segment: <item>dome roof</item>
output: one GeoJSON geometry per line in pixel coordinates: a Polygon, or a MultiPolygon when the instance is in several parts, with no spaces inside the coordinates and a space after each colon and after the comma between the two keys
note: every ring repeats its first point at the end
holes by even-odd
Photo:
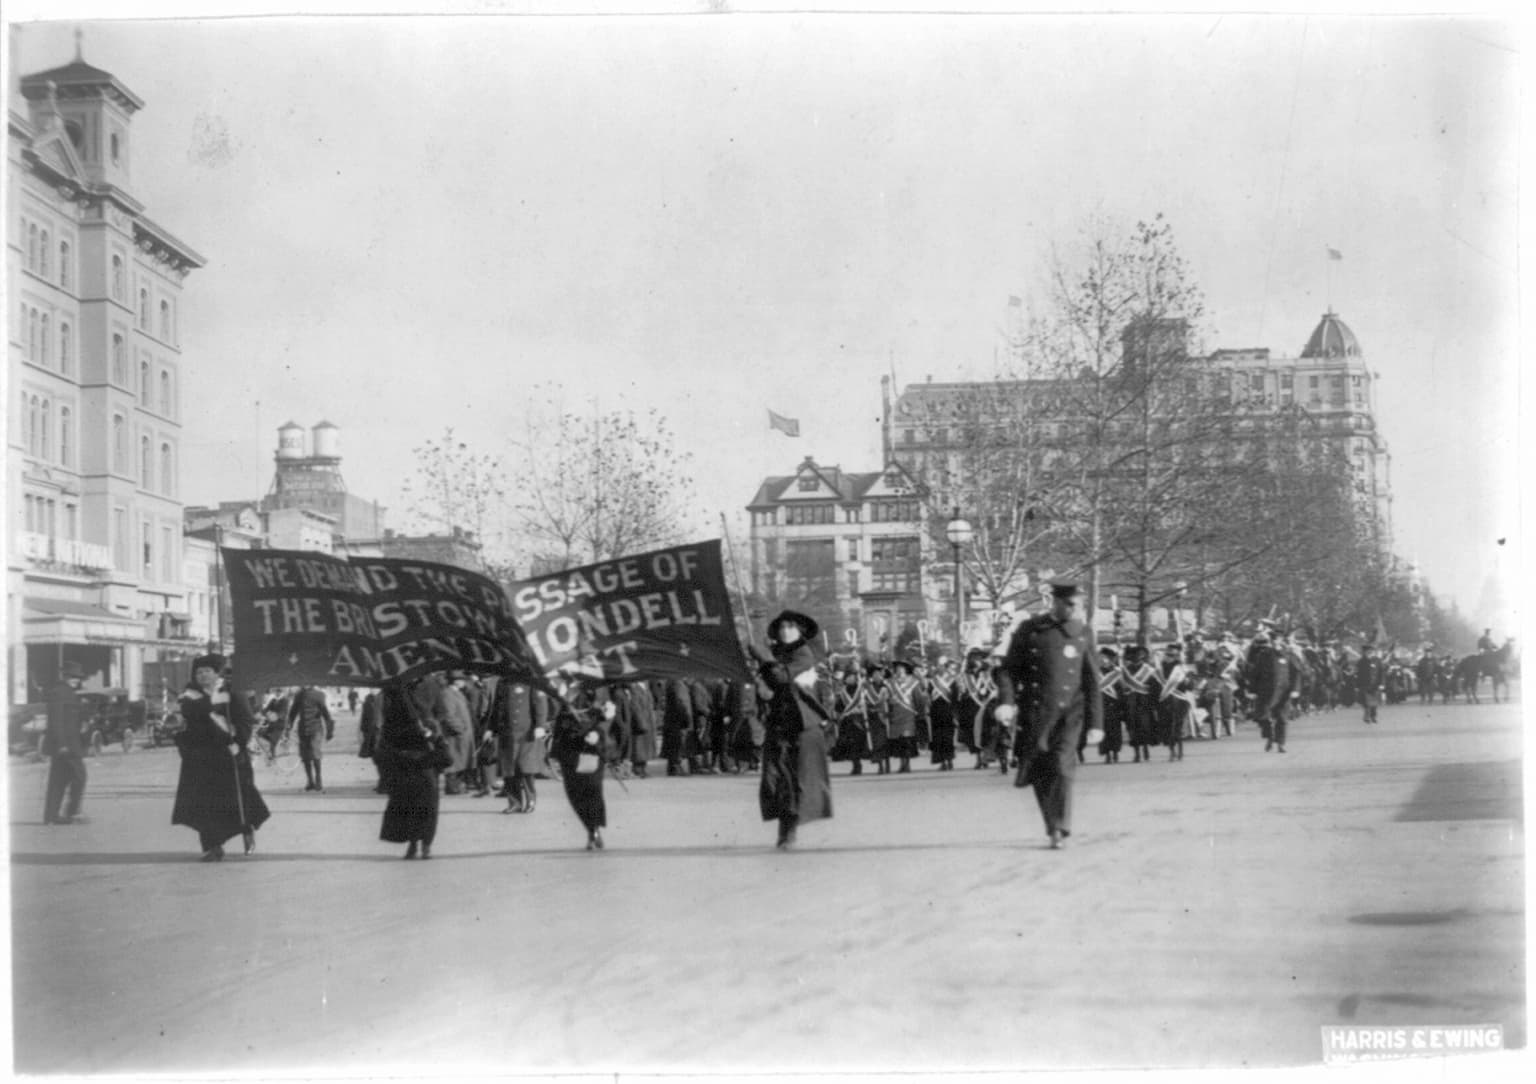
{"type": "Polygon", "coordinates": [[[1331,310],[1323,315],[1320,322],[1310,337],[1301,354],[1303,358],[1361,357],[1362,352],[1357,338],[1348,326],[1331,310]]]}

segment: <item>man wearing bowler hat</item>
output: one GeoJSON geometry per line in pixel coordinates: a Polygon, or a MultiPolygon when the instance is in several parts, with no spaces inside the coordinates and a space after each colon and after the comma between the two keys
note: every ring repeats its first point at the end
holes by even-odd
{"type": "Polygon", "coordinates": [[[1078,737],[1086,725],[1089,745],[1102,741],[1102,708],[1097,649],[1092,632],[1083,619],[1081,590],[1077,584],[1057,581],[1051,585],[1051,611],[1022,621],[1012,636],[998,674],[998,720],[1006,725],[1018,720],[1014,750],[1019,763],[1014,785],[1034,788],[1052,849],[1060,849],[1071,832],[1072,783],[1077,763],[1078,737]]]}
{"type": "Polygon", "coordinates": [[[43,751],[50,756],[50,769],[46,783],[44,824],[68,824],[78,820],[87,779],[81,736],[82,708],[79,692],[85,673],[79,663],[67,661],[61,665],[60,679],[50,693],[43,751]]]}

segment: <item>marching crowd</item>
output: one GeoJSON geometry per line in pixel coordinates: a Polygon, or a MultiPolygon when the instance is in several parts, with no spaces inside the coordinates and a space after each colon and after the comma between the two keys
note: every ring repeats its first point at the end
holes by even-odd
{"type": "MultiPolygon", "coordinates": [[[[838,654],[818,659],[810,647],[817,630],[814,620],[788,611],[769,626],[769,652],[755,648],[750,681],[691,677],[605,684],[557,680],[558,699],[528,684],[461,672],[432,673],[406,685],[346,694],[346,704],[359,717],[360,754],[377,765],[377,792],[388,796],[380,838],[407,845],[406,858],[430,858],[441,796],[500,797],[508,815],[535,812],[538,779],[556,777],[588,834],[587,849],[603,848],[602,778],[645,779],[655,766],[669,777],[761,772],[764,819],[780,820],[780,847],[790,843],[808,797],[830,817],[829,762],[844,763],[850,775],[908,773],[923,756],[939,771],[952,771],[963,753],[974,770],[1017,771],[1016,785],[1028,785],[1034,733],[1016,712],[1042,665],[1020,644],[1045,629],[1072,630],[1065,656],[1084,653],[1082,684],[1097,695],[1075,697],[1071,750],[1059,750],[1068,787],[1074,761],[1147,762],[1161,749],[1171,762],[1183,759],[1185,740],[1230,738],[1243,717],[1257,723],[1267,751],[1285,752],[1289,722],[1302,713],[1359,705],[1365,725],[1378,723],[1378,707],[1417,694],[1424,703],[1461,692],[1458,661],[1425,645],[1416,659],[1400,658],[1395,645],[1320,643],[1266,621],[1252,638],[1190,636],[1160,645],[1097,645],[1073,615],[1076,597],[1061,595],[1061,614],[1030,617],[996,650],[972,649],[960,661],[916,651],[890,660],[838,654]]],[[[186,725],[177,740],[183,759],[172,821],[198,830],[204,861],[222,860],[223,845],[238,834],[248,855],[269,812],[255,786],[251,753],[271,763],[296,738],[308,791],[324,792],[324,748],[337,729],[330,701],[321,689],[269,690],[264,702],[229,689],[226,658],[199,657],[179,706],[186,725]]],[[[85,774],[61,747],[47,786],[45,823],[78,819],[85,774]]],[[[64,716],[79,674],[68,674],[58,691],[64,716]]],[[[1059,833],[1041,796],[1053,847],[1059,833]]],[[[1479,655],[1496,650],[1485,631],[1479,655]]]]}

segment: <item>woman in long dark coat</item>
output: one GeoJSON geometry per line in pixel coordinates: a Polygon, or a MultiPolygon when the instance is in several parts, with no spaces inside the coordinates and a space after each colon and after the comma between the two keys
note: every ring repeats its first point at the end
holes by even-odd
{"type": "Polygon", "coordinates": [[[958,726],[956,711],[956,685],[951,663],[941,660],[940,667],[930,682],[929,711],[931,724],[930,762],[939,766],[940,770],[953,770],[956,751],[956,737],[958,726]]]}
{"type": "Polygon", "coordinates": [[[606,806],[603,791],[603,781],[607,764],[608,726],[617,709],[605,689],[572,686],[565,690],[567,703],[556,707],[551,752],[561,769],[562,784],[570,805],[588,832],[586,850],[600,850],[604,846],[601,829],[606,827],[606,806]]]}
{"type": "Polygon", "coordinates": [[[752,649],[760,664],[760,676],[771,692],[766,712],[759,801],[762,819],[779,821],[778,847],[785,850],[793,844],[798,824],[832,816],[829,766],[824,726],[828,721],[825,709],[816,695],[817,673],[811,643],[820,628],[812,618],[787,610],[768,624],[769,655],[753,644],[752,649]]]}
{"type": "Polygon", "coordinates": [[[381,724],[376,753],[389,797],[383,816],[379,838],[383,841],[408,844],[405,859],[430,859],[437,828],[440,797],[438,777],[446,758],[441,737],[419,717],[409,692],[396,683],[381,690],[381,724]]]}
{"type": "Polygon", "coordinates": [[[214,862],[224,858],[223,844],[238,834],[243,837],[245,854],[255,851],[254,833],[271,815],[255,784],[248,748],[255,722],[244,696],[234,694],[221,677],[227,661],[222,655],[210,654],[194,659],[192,680],[178,702],[184,726],[176,739],[181,761],[171,824],[189,826],[198,832],[203,861],[214,862]]]}
{"type": "Polygon", "coordinates": [[[499,767],[503,780],[503,795],[508,801],[503,813],[532,813],[537,800],[535,778],[546,771],[544,742],[548,723],[548,697],[525,684],[505,679],[498,682],[490,714],[491,726],[498,736],[499,767]]]}

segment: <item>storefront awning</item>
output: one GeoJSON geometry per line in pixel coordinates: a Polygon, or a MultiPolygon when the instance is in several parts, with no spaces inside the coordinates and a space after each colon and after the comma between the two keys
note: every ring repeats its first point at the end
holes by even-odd
{"type": "Polygon", "coordinates": [[[147,639],[147,630],[142,620],[111,612],[97,605],[70,600],[23,597],[23,641],[28,644],[144,644],[147,639]]]}

